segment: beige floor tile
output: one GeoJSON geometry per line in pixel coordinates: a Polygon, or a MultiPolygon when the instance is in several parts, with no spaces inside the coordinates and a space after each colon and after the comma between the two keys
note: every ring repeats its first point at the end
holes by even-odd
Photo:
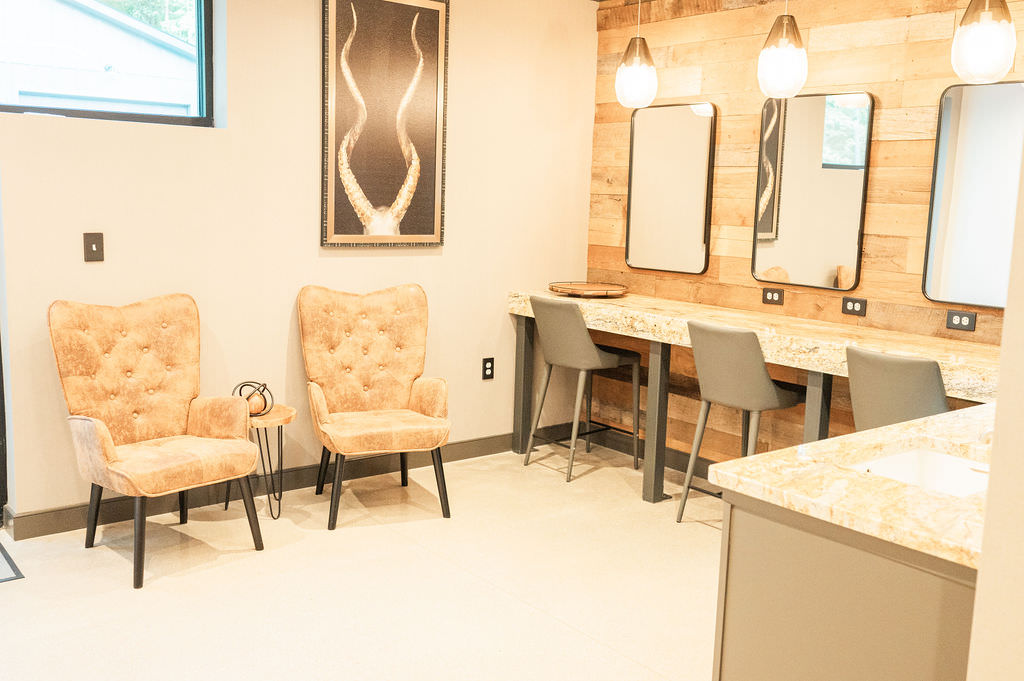
{"type": "Polygon", "coordinates": [[[178,526],[174,514],[150,518],[145,589],[131,589],[131,523],[103,526],[95,549],[82,549],[84,530],[14,543],[2,532],[0,538],[28,578],[0,584],[0,597],[8,633],[0,659],[6,678],[149,679],[273,677],[285,679],[553,679],[610,680],[677,679],[703,681],[710,678],[720,538],[721,502],[694,491],[683,524],[674,523],[681,479],[670,473],[665,489],[674,499],[651,505],[640,500],[641,476],[628,457],[599,448],[578,452],[572,484],[564,481],[567,451],[543,446],[528,467],[511,452],[446,465],[452,519],[441,518],[431,469],[412,470],[408,489],[399,487],[396,474],[346,482],[338,530],[326,531],[328,498],[306,489],[286,493],[283,518],[273,522],[258,501],[266,551],[254,552],[240,502],[226,512],[215,506],[192,510],[188,526],[178,526]]]}

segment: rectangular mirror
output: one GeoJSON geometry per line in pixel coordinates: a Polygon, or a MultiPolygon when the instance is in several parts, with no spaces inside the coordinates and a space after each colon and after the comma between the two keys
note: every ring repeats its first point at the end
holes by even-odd
{"type": "Polygon", "coordinates": [[[1008,289],[1011,249],[1014,232],[1024,141],[1024,83],[998,83],[989,85],[958,85],[948,88],[941,96],[923,284],[923,293],[931,300],[949,303],[997,307],[1004,307],[1008,289]]]}
{"type": "Polygon", "coordinates": [[[851,291],[858,283],[874,100],[866,91],[846,94],[802,96],[790,99],[766,100],[762,113],[754,237],[751,272],[758,281],[851,291]]]}
{"type": "Polygon", "coordinates": [[[632,117],[626,240],[626,261],[629,267],[687,273],[702,274],[707,270],[710,234],[711,192],[715,142],[716,112],[712,103],[702,103],[650,107],[636,110],[632,117]]]}

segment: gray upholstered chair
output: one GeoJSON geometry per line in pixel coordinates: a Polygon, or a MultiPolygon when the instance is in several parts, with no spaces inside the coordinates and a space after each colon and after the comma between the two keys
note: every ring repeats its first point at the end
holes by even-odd
{"type": "Polygon", "coordinates": [[[579,416],[584,395],[586,393],[586,448],[589,453],[591,446],[590,436],[592,403],[592,380],[594,371],[632,366],[633,446],[634,469],[639,466],[639,429],[640,357],[638,352],[595,345],[591,338],[579,307],[573,303],[532,296],[531,305],[535,317],[544,359],[541,397],[534,414],[523,466],[528,465],[553,366],[565,367],[579,371],[578,377],[566,482],[571,480],[576,444],[579,434],[579,416]]]}
{"type": "Polygon", "coordinates": [[[866,430],[942,413],[948,411],[946,393],[939,366],[936,361],[920,358],[894,356],[853,347],[847,347],[847,360],[851,400],[856,430],[866,430]]]}
{"type": "Polygon", "coordinates": [[[742,410],[742,456],[755,454],[761,412],[788,408],[804,402],[805,390],[801,387],[776,382],[770,377],[756,333],[752,331],[719,326],[702,322],[690,321],[688,327],[700,387],[701,405],[682,495],[677,515],[677,522],[681,522],[691,485],[695,467],[712,403],[742,410]]]}

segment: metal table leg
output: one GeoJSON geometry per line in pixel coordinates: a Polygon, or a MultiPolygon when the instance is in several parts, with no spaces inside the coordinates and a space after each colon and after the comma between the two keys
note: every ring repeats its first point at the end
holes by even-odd
{"type": "MultiPolygon", "coordinates": [[[[263,478],[267,494],[268,508],[273,519],[278,519],[281,514],[281,506],[283,495],[283,426],[278,426],[277,468],[275,473],[269,441],[268,428],[253,428],[256,438],[256,443],[259,449],[261,468],[261,474],[263,478]]],[[[228,509],[230,498],[231,480],[226,485],[224,508],[228,509]]]]}
{"type": "Polygon", "coordinates": [[[262,473],[266,489],[269,511],[272,519],[280,518],[283,493],[283,426],[277,426],[278,449],[276,478],[270,449],[268,428],[259,428],[255,429],[256,438],[260,453],[262,473]]]}
{"type": "Polygon", "coordinates": [[[533,392],[533,372],[535,321],[532,317],[516,315],[516,340],[513,429],[513,452],[523,454],[527,448],[531,424],[533,392]]]}
{"type": "Polygon", "coordinates": [[[663,491],[667,424],[668,392],[671,345],[652,341],[650,345],[650,352],[647,395],[647,416],[644,446],[643,481],[643,500],[652,503],[669,498],[663,491]]]}
{"type": "Polygon", "coordinates": [[[808,373],[804,428],[804,442],[811,442],[827,438],[829,433],[830,407],[833,379],[833,375],[812,371],[808,373]]]}

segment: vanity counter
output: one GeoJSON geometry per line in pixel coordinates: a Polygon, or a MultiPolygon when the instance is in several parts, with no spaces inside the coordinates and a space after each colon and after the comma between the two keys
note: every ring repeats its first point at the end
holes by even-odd
{"type": "Polygon", "coordinates": [[[507,298],[507,311],[515,318],[516,330],[515,398],[513,420],[513,450],[522,454],[526,449],[532,412],[534,337],[535,324],[530,303],[531,295],[568,300],[580,306],[587,328],[649,341],[647,400],[642,493],[644,501],[657,502],[667,498],[663,491],[668,392],[672,346],[690,346],[687,322],[692,319],[752,330],[757,334],[766,362],[807,371],[807,389],[804,414],[804,442],[814,442],[828,437],[833,376],[847,376],[846,349],[850,345],[871,350],[932,359],[939,363],[947,396],[988,404],[996,399],[1000,348],[994,345],[898,332],[856,325],[801,319],[784,315],[726,308],[632,294],[620,298],[598,299],[565,298],[546,291],[512,291],[507,298]]]}
{"type": "Polygon", "coordinates": [[[709,480],[724,489],[977,570],[981,548],[985,492],[956,497],[874,474],[853,470],[850,466],[913,450],[928,450],[988,464],[996,405],[987,404],[895,425],[851,434],[714,465],[709,469],[709,480]]]}
{"type": "Polygon", "coordinates": [[[714,681],[785,681],[819,678],[842,681],[897,679],[912,681],[962,681],[966,677],[976,580],[981,548],[987,473],[979,472],[989,460],[996,405],[988,404],[713,465],[708,478],[723,489],[723,528],[714,673],[714,681]],[[922,485],[899,482],[899,476],[922,485]]]}
{"type": "Polygon", "coordinates": [[[854,325],[803,319],[783,315],[734,309],[631,294],[619,298],[597,299],[568,298],[543,291],[513,291],[508,296],[508,313],[532,318],[529,298],[533,295],[572,301],[580,306],[588,328],[678,346],[690,346],[687,322],[691,320],[704,321],[753,330],[757,333],[766,362],[830,375],[847,376],[845,348],[851,345],[865,349],[934,359],[939,363],[947,393],[951,397],[977,402],[990,402],[995,400],[998,380],[999,346],[927,336],[854,325]]]}

